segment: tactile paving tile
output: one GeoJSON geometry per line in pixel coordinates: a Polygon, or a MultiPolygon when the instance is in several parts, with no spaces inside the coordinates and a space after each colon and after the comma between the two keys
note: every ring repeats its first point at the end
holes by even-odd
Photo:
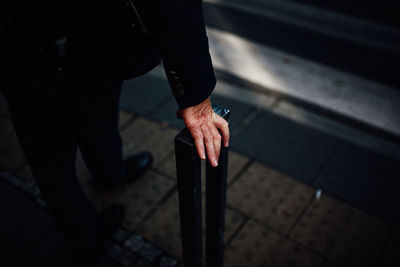
{"type": "Polygon", "coordinates": [[[245,266],[258,267],[263,267],[272,266],[270,267],[291,266],[318,267],[322,265],[322,258],[302,246],[297,244],[292,241],[269,230],[251,220],[250,220],[229,245],[225,250],[224,261],[224,266],[229,267],[241,267],[245,266]]]}
{"type": "MultiPolygon", "coordinates": [[[[228,161],[229,159],[228,166],[228,183],[233,179],[249,160],[248,158],[242,155],[231,150],[229,150],[228,161]]],[[[156,166],[155,165],[156,169],[172,178],[176,179],[176,169],[175,154],[173,153],[165,159],[156,166]]],[[[205,174],[205,160],[202,160],[202,188],[204,193],[205,178],[204,180],[205,174]]]]}
{"type": "Polygon", "coordinates": [[[388,223],[378,218],[358,210],[327,196],[323,197],[319,200],[314,200],[294,229],[290,235],[292,239],[322,254],[332,261],[337,262],[344,266],[377,266],[378,260],[383,251],[383,248],[388,238],[390,227],[388,223]]]}
{"type": "Polygon", "coordinates": [[[119,116],[119,125],[120,127],[126,123],[126,122],[132,118],[133,114],[131,113],[126,112],[124,111],[120,111],[119,116]]]}
{"type": "Polygon", "coordinates": [[[91,189],[90,184],[85,187],[87,193],[90,199],[95,203],[96,207],[100,210],[114,203],[121,203],[126,209],[126,214],[124,224],[127,229],[134,231],[136,227],[145,217],[151,210],[157,206],[160,200],[164,197],[166,193],[170,191],[174,185],[173,182],[151,171],[147,171],[142,177],[126,186],[121,186],[107,193],[97,193],[91,189]]]}
{"type": "Polygon", "coordinates": [[[255,218],[267,225],[276,229],[285,235],[294,225],[298,217],[312,198],[313,192],[311,188],[257,162],[252,164],[228,190],[227,196],[228,198],[228,203],[251,217],[255,218]]]}
{"type": "Polygon", "coordinates": [[[392,203],[400,203],[400,195],[397,190],[400,186],[400,161],[359,146],[346,142],[342,142],[332,155],[331,159],[320,173],[314,182],[313,185],[324,189],[339,199],[342,199],[356,207],[396,223],[400,223],[399,206],[392,203]]]}
{"type": "MultiPolygon", "coordinates": [[[[178,202],[178,196],[176,192],[164,203],[160,206],[154,214],[148,219],[145,222],[142,226],[138,228],[138,232],[146,238],[152,241],[156,244],[164,248],[168,252],[176,257],[181,259],[181,245],[180,224],[178,202]]],[[[244,218],[235,212],[227,208],[225,216],[226,216],[224,241],[226,242],[232,235],[242,222],[243,222],[244,218]]],[[[203,232],[205,229],[205,198],[203,198],[203,232]]],[[[203,235],[203,246],[206,238],[203,235]]],[[[203,247],[203,252],[205,251],[203,247]]]]}
{"type": "Polygon", "coordinates": [[[385,267],[400,266],[400,226],[396,226],[393,230],[390,237],[389,242],[386,248],[381,267],[385,267]]]}
{"type": "Polygon", "coordinates": [[[124,155],[126,156],[135,152],[147,150],[151,151],[154,157],[154,165],[166,157],[173,150],[174,146],[174,139],[178,132],[170,128],[163,127],[161,124],[142,118],[138,118],[133,122],[126,127],[121,133],[123,141],[124,155]]]}

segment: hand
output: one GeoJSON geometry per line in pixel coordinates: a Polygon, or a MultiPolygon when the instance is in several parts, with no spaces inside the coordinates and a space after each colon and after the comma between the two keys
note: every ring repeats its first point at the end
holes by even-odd
{"type": "Polygon", "coordinates": [[[218,159],[220,154],[221,142],[221,135],[217,129],[220,129],[222,134],[225,148],[229,146],[229,127],[227,121],[223,118],[215,113],[212,108],[209,96],[208,98],[199,104],[177,111],[177,117],[183,119],[184,123],[190,132],[194,139],[194,142],[199,156],[202,160],[206,158],[205,149],[210,163],[214,167],[218,166],[218,159]]]}

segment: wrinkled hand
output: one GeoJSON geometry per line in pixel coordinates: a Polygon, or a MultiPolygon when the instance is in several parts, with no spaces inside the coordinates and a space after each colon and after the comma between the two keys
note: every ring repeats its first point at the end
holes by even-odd
{"type": "Polygon", "coordinates": [[[201,159],[205,159],[206,157],[205,150],[211,165],[215,167],[218,165],[218,159],[220,154],[221,144],[221,135],[218,130],[219,128],[221,131],[225,147],[228,147],[229,143],[229,127],[227,121],[223,118],[215,113],[212,109],[210,98],[208,98],[197,105],[180,110],[177,113],[177,117],[183,119],[184,123],[190,132],[194,139],[194,141],[198,154],[201,159]]]}

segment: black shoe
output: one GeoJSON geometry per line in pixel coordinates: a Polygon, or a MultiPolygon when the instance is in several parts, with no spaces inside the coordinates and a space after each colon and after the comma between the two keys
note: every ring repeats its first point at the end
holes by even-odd
{"type": "Polygon", "coordinates": [[[122,182],[130,182],[139,178],[150,168],[154,160],[152,155],[150,152],[144,151],[127,157],[124,162],[125,164],[126,174],[123,180],[125,180],[122,182]]]}
{"type": "Polygon", "coordinates": [[[150,152],[144,151],[145,152],[140,152],[136,154],[128,156],[124,161],[125,169],[125,174],[120,181],[115,182],[111,184],[101,184],[94,182],[93,185],[93,189],[97,191],[105,191],[110,190],[118,186],[126,184],[136,180],[143,175],[146,170],[150,168],[153,162],[153,157],[150,152]]]}

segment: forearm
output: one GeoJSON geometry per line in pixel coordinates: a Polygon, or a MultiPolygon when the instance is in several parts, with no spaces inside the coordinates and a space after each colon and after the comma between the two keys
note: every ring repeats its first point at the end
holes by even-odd
{"type": "Polygon", "coordinates": [[[208,40],[204,23],[201,0],[156,0],[155,17],[157,29],[157,40],[159,43],[163,59],[164,67],[170,84],[178,104],[181,109],[198,104],[208,97],[215,87],[216,80],[209,51],[208,40]]]}

